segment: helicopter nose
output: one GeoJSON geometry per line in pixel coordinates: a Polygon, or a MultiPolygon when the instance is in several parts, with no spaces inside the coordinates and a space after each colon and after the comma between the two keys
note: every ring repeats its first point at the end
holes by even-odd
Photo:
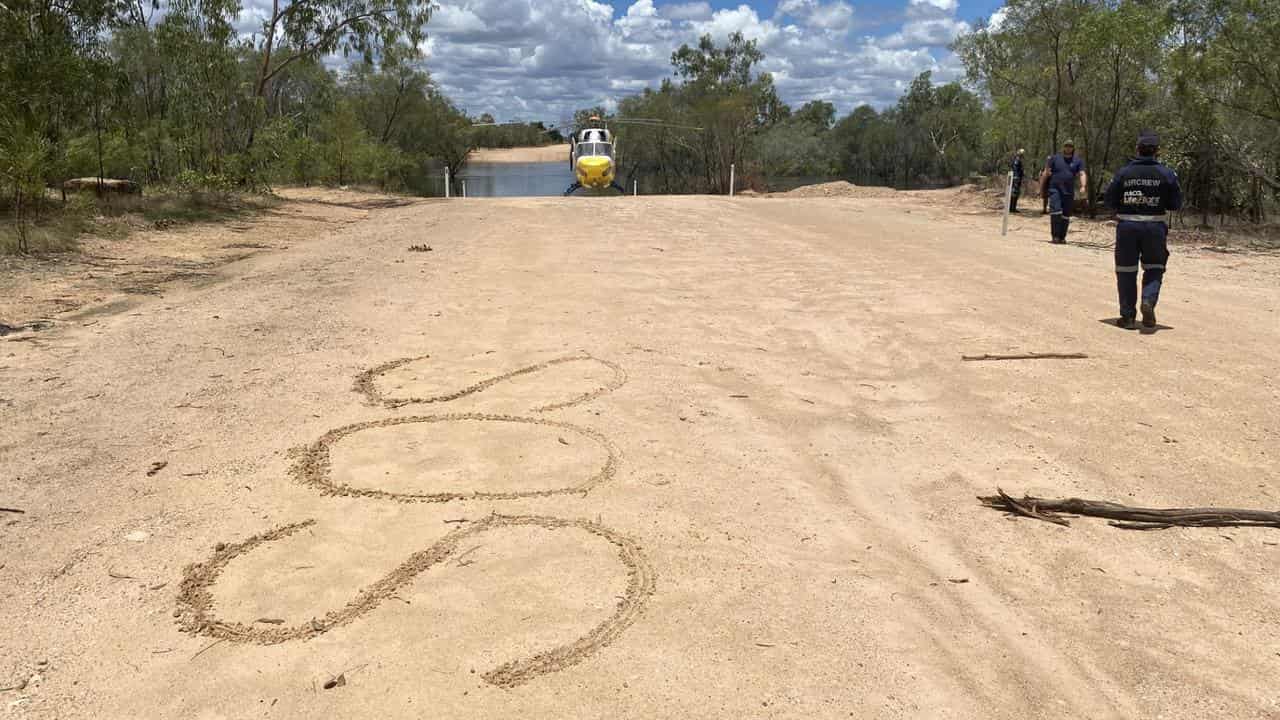
{"type": "Polygon", "coordinates": [[[590,187],[603,187],[611,183],[613,178],[613,165],[611,159],[603,156],[589,156],[580,158],[577,163],[577,174],[579,184],[590,187]]]}

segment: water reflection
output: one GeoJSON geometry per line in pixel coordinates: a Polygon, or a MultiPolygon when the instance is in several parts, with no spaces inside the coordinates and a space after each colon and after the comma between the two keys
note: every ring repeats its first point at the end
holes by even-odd
{"type": "Polygon", "coordinates": [[[575,179],[567,161],[563,163],[494,163],[472,162],[467,163],[458,177],[454,192],[461,195],[461,181],[465,181],[468,197],[560,196],[575,179]]]}

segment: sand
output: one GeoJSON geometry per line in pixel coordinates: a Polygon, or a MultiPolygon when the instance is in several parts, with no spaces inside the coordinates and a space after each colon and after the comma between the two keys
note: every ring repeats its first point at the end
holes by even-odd
{"type": "MultiPolygon", "coordinates": [[[[0,708],[18,718],[428,717],[439,718],[1259,718],[1276,716],[1280,530],[1258,529],[1121,530],[1084,518],[1066,528],[985,510],[974,496],[1003,490],[1160,506],[1209,505],[1275,508],[1279,429],[1280,257],[1175,248],[1155,334],[1114,328],[1114,281],[1105,225],[1078,222],[1066,247],[1048,246],[1045,218],[1019,216],[1002,239],[997,214],[911,193],[898,197],[675,197],[464,200],[362,205],[350,196],[290,199],[274,214],[229,228],[187,228],[207,240],[186,246],[206,276],[163,280],[118,305],[120,277],[82,293],[65,280],[81,266],[4,279],[7,288],[35,298],[55,280],[72,311],[5,305],[13,323],[48,316],[50,327],[0,337],[0,506],[27,511],[0,514],[0,708]],[[1086,359],[964,363],[962,354],[1084,352],[1086,359]],[[236,236],[267,247],[240,258],[221,255],[236,236]]],[[[108,257],[162,257],[172,248],[151,235],[92,246],[108,257]]]]}
{"type": "Polygon", "coordinates": [[[473,150],[467,159],[471,162],[486,163],[567,163],[569,156],[569,147],[567,142],[552,145],[528,147],[484,149],[473,150]]]}

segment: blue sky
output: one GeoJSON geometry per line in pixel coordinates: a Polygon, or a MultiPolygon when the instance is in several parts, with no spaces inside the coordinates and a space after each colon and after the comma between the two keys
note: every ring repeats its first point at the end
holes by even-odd
{"type": "MultiPolygon", "coordinates": [[[[623,98],[670,77],[670,57],[673,50],[707,33],[720,41],[735,31],[755,40],[767,56],[762,68],[772,73],[781,98],[794,107],[814,98],[831,102],[843,113],[864,102],[880,108],[893,103],[916,75],[928,69],[940,81],[962,78],[963,69],[946,46],[1003,5],[1002,0],[437,0],[438,7],[427,27],[428,39],[422,44],[426,67],[445,92],[475,117],[488,111],[501,120],[557,120],[571,116],[575,109],[600,105],[610,108],[623,98]]],[[[240,22],[246,28],[268,13],[271,0],[247,0],[240,22]]]]}

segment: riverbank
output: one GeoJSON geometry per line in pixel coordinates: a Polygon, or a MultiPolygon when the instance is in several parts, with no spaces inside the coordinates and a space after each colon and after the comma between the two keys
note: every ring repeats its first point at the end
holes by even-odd
{"type": "Polygon", "coordinates": [[[502,148],[485,148],[473,150],[468,157],[468,162],[479,163],[568,163],[569,149],[567,143],[530,147],[502,148]]]}

